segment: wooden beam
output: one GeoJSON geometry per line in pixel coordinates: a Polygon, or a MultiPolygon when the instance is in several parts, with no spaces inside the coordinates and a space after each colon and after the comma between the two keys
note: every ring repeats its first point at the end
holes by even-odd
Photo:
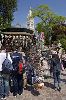
{"type": "Polygon", "coordinates": [[[23,32],[4,32],[4,35],[20,35],[27,36],[31,36],[34,35],[29,33],[23,32]]]}

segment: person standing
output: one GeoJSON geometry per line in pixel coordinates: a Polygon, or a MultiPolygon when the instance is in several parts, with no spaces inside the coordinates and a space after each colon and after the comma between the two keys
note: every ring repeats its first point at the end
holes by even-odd
{"type": "Polygon", "coordinates": [[[6,57],[8,58],[11,63],[12,63],[12,61],[10,55],[5,49],[3,46],[2,49],[0,53],[0,97],[2,100],[7,98],[5,97],[9,95],[9,75],[7,70],[4,74],[3,69],[3,62],[5,61],[6,57]],[[8,55],[5,54],[8,53],[8,55]]]}
{"type": "Polygon", "coordinates": [[[55,90],[59,90],[60,91],[61,90],[60,81],[61,68],[61,65],[59,57],[56,51],[54,51],[54,53],[52,55],[52,60],[53,72],[54,84],[54,88],[55,90]]]}
{"type": "Polygon", "coordinates": [[[16,98],[18,92],[19,95],[21,95],[23,91],[23,73],[19,74],[18,71],[18,67],[20,60],[22,63],[22,54],[18,52],[17,48],[11,55],[13,68],[12,79],[13,77],[13,97],[14,95],[16,98]]]}

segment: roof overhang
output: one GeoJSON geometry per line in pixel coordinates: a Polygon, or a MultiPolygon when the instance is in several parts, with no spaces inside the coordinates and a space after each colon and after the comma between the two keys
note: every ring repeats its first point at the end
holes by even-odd
{"type": "Polygon", "coordinates": [[[23,32],[4,32],[4,35],[20,35],[27,36],[31,36],[34,35],[29,33],[23,32]]]}
{"type": "Polygon", "coordinates": [[[25,28],[7,28],[0,31],[3,33],[5,34],[3,35],[20,35],[29,36],[27,35],[32,36],[33,35],[33,31],[29,29],[25,28]]]}

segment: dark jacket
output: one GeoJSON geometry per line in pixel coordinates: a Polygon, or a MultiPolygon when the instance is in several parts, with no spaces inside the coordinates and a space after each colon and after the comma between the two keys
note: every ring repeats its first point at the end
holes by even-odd
{"type": "Polygon", "coordinates": [[[61,71],[61,65],[59,57],[57,54],[53,54],[52,57],[52,68],[53,72],[61,71]]]}

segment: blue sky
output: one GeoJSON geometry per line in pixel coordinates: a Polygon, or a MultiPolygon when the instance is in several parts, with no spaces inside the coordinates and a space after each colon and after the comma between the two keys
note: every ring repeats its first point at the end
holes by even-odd
{"type": "MultiPolygon", "coordinates": [[[[23,27],[25,27],[27,19],[28,12],[30,8],[30,5],[33,9],[34,8],[38,6],[43,4],[47,4],[52,11],[59,15],[66,16],[66,0],[16,0],[18,1],[17,4],[17,10],[14,14],[14,21],[13,19],[12,25],[14,26],[18,23],[23,27]]],[[[38,21],[38,19],[35,19],[35,25],[38,21]]]]}

